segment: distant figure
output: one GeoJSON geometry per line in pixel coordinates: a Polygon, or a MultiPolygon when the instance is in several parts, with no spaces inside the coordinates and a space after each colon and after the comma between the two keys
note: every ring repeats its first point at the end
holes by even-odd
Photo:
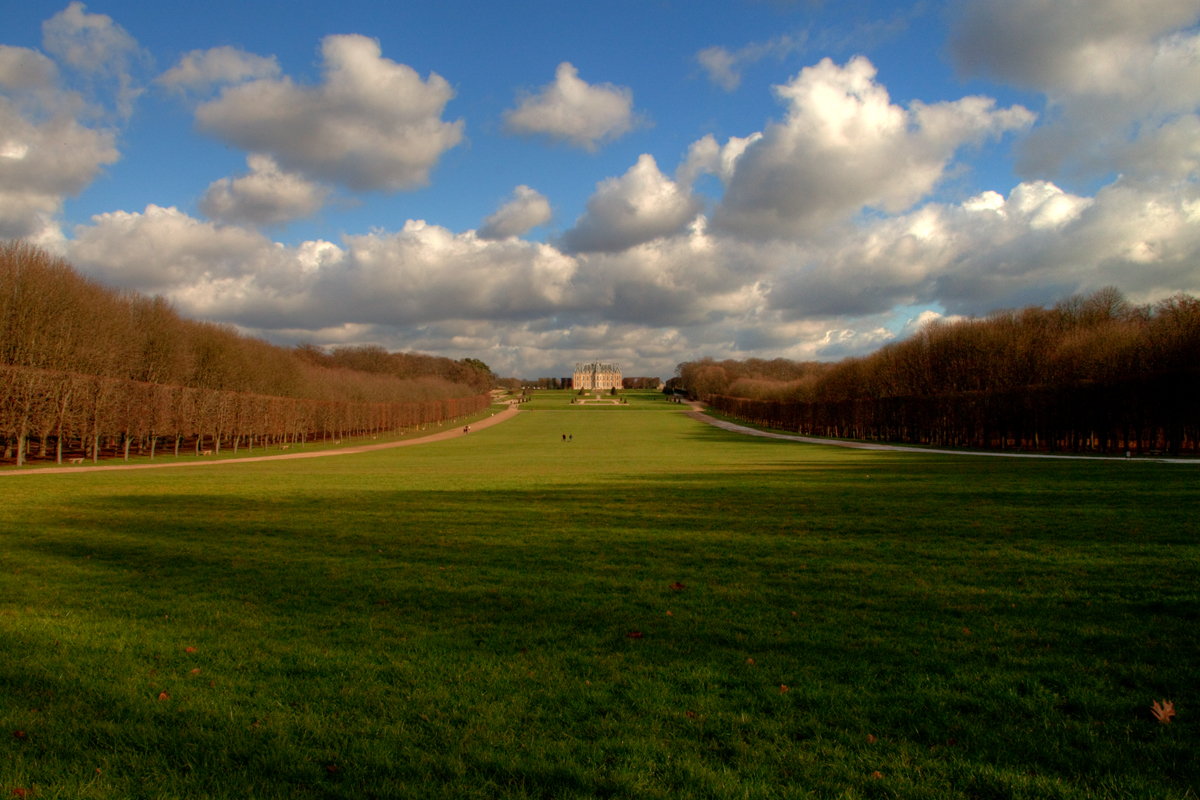
{"type": "Polygon", "coordinates": [[[568,435],[564,434],[562,435],[562,439],[564,442],[567,441],[567,436],[568,435]]]}
{"type": "Polygon", "coordinates": [[[573,435],[574,434],[570,435],[568,441],[573,441],[573,435]]]}
{"type": "Polygon", "coordinates": [[[469,425],[465,425],[463,431],[464,434],[469,433],[470,429],[469,425]]]}

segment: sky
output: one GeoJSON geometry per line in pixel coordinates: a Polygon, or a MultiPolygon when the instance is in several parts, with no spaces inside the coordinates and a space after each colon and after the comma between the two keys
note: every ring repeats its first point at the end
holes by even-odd
{"type": "Polygon", "coordinates": [[[620,362],[624,374],[669,377],[679,362],[703,357],[832,360],[871,352],[933,320],[1055,302],[1074,294],[1115,285],[1137,304],[1200,288],[1200,0],[966,0],[899,2],[740,1],[476,2],[47,2],[32,0],[6,10],[0,41],[0,238],[23,238],[55,252],[105,285],[168,297],[185,316],[221,322],[279,344],[360,345],[481,359],[502,376],[568,376],[578,361],[620,362]]]}

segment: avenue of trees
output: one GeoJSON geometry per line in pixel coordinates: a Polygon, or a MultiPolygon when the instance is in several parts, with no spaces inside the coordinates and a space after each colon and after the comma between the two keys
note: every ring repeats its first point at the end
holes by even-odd
{"type": "Polygon", "coordinates": [[[722,413],[754,423],[813,435],[954,446],[1073,451],[1196,452],[1200,431],[1200,300],[1180,294],[1151,306],[1132,306],[1117,289],[1107,288],[1085,296],[1075,296],[1049,309],[1034,307],[955,322],[935,322],[908,339],[886,346],[872,355],[832,363],[748,360],[719,362],[708,359],[680,364],[670,388],[681,387],[722,413]]]}
{"type": "Polygon", "coordinates": [[[183,319],[165,299],[112,290],[79,274],[68,263],[26,243],[0,243],[0,443],[4,458],[22,463],[31,455],[60,460],[66,455],[94,460],[110,453],[127,457],[131,449],[153,452],[159,447],[194,447],[197,451],[260,446],[394,430],[452,419],[485,409],[494,377],[484,363],[471,359],[460,361],[413,353],[389,353],[381,347],[343,347],[327,353],[313,346],[285,348],[239,334],[230,326],[183,319]]]}

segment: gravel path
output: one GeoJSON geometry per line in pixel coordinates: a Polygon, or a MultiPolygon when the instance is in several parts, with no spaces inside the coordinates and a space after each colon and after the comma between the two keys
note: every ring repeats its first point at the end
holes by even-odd
{"type": "MultiPolygon", "coordinates": [[[[466,436],[461,428],[456,426],[449,430],[418,438],[378,444],[362,445],[322,451],[290,453],[266,456],[179,462],[171,461],[158,463],[60,467],[0,471],[0,477],[17,475],[82,474],[104,471],[134,470],[212,466],[282,460],[328,457],[367,452],[428,443],[466,436]]],[[[472,433],[510,419],[520,412],[514,405],[492,416],[470,424],[472,433]]]]}
{"type": "MultiPolygon", "coordinates": [[[[861,450],[968,456],[1069,460],[1126,461],[1118,457],[1110,456],[1054,455],[1000,451],[946,450],[827,439],[777,433],[755,429],[711,417],[701,411],[702,403],[689,403],[693,410],[685,413],[690,417],[727,431],[753,436],[812,444],[834,446],[861,450]]],[[[1200,460],[1139,457],[1130,461],[1198,465],[1200,460]]]]}

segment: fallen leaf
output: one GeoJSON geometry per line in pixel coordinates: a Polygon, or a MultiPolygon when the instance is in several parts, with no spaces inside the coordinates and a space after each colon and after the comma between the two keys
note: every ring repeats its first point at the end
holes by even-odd
{"type": "Polygon", "coordinates": [[[190,647],[190,646],[185,649],[186,654],[187,653],[193,653],[197,652],[195,647],[190,647]]]}
{"type": "Polygon", "coordinates": [[[28,789],[17,787],[12,790],[12,795],[19,798],[24,798],[28,797],[30,793],[28,789]]]}
{"type": "Polygon", "coordinates": [[[169,695],[167,691],[162,691],[158,697],[159,701],[164,701],[169,699],[169,695]]]}
{"type": "Polygon", "coordinates": [[[14,737],[19,740],[23,740],[27,738],[27,733],[23,730],[16,730],[12,733],[14,737]]]}
{"type": "Polygon", "coordinates": [[[746,661],[747,666],[748,665],[754,665],[755,663],[754,659],[749,657],[746,661]]]}
{"type": "Polygon", "coordinates": [[[326,767],[328,772],[335,773],[339,770],[336,764],[330,764],[326,767]]]}
{"type": "Polygon", "coordinates": [[[797,617],[798,616],[797,612],[793,611],[791,613],[793,617],[797,617]]]}
{"type": "Polygon", "coordinates": [[[695,719],[697,716],[696,712],[689,710],[685,712],[685,716],[690,719],[695,719]]]}
{"type": "Polygon", "coordinates": [[[1156,719],[1162,724],[1169,724],[1171,720],[1175,715],[1175,711],[1173,706],[1173,702],[1164,699],[1161,706],[1157,701],[1152,704],[1152,712],[1156,719]]]}
{"type": "Polygon", "coordinates": [[[675,591],[680,591],[686,589],[685,585],[679,582],[676,582],[669,587],[670,588],[675,591]]]}
{"type": "Polygon", "coordinates": [[[883,777],[882,773],[878,771],[873,771],[870,776],[871,778],[876,779],[882,779],[883,777]]]}
{"type": "Polygon", "coordinates": [[[872,744],[876,742],[878,738],[874,736],[869,734],[867,738],[868,744],[872,744]]]}
{"type": "Polygon", "coordinates": [[[191,674],[195,675],[199,674],[201,670],[199,668],[195,668],[191,670],[191,674]]]}
{"type": "Polygon", "coordinates": [[[787,693],[788,691],[788,686],[786,685],[781,685],[780,688],[780,693],[787,693]]]}
{"type": "Polygon", "coordinates": [[[673,614],[671,611],[667,611],[666,614],[668,616],[673,616],[673,614]]]}
{"type": "Polygon", "coordinates": [[[963,633],[966,635],[970,635],[971,633],[970,629],[965,627],[963,629],[963,633]]]}
{"type": "Polygon", "coordinates": [[[635,639],[639,639],[643,638],[643,633],[639,630],[635,630],[629,632],[626,634],[627,638],[635,639]]]}

